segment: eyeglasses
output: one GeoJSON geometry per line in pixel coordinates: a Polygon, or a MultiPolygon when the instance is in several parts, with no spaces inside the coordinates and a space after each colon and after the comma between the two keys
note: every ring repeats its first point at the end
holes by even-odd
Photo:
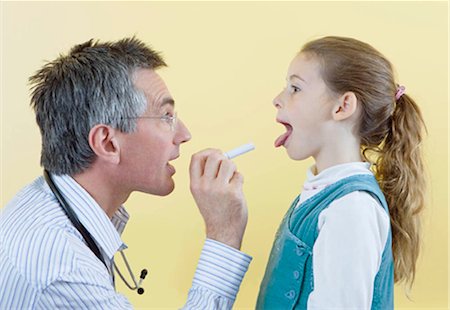
{"type": "Polygon", "coordinates": [[[178,117],[177,118],[177,114],[175,111],[174,115],[151,116],[130,117],[124,119],[159,119],[163,121],[169,125],[171,131],[175,131],[177,123],[178,117]]]}

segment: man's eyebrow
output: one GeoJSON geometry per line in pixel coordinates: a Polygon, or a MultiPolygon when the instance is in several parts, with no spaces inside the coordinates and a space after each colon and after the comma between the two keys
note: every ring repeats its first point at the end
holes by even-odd
{"type": "Polygon", "coordinates": [[[307,83],[305,79],[304,80],[301,76],[294,74],[290,76],[289,79],[290,80],[292,80],[292,78],[296,78],[304,82],[305,83],[307,83]]]}
{"type": "Polygon", "coordinates": [[[168,104],[174,106],[175,106],[175,102],[173,98],[169,97],[167,97],[163,99],[160,104],[159,107],[163,107],[163,106],[168,104]]]}

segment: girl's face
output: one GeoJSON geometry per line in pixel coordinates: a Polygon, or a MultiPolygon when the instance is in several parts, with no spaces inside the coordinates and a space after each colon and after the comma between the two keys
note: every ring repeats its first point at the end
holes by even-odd
{"type": "Polygon", "coordinates": [[[286,127],[286,132],[275,141],[275,147],[284,146],[290,158],[296,160],[302,160],[311,157],[317,158],[320,154],[320,152],[324,145],[332,123],[332,101],[331,92],[327,87],[320,73],[320,66],[316,58],[306,54],[301,53],[293,59],[289,67],[287,77],[287,85],[283,91],[272,101],[277,110],[277,121],[286,127]]]}

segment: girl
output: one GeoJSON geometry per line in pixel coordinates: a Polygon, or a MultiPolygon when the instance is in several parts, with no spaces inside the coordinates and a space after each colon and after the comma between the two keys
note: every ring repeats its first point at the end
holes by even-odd
{"type": "Polygon", "coordinates": [[[316,163],[309,171],[301,194],[295,200],[283,220],[276,236],[257,302],[257,309],[393,309],[393,283],[403,281],[412,285],[415,273],[415,264],[419,253],[420,233],[419,215],[424,206],[425,182],[420,148],[424,124],[419,108],[402,86],[395,84],[391,63],[370,45],[354,39],[338,37],[325,37],[306,44],[288,67],[287,86],[272,102],[277,110],[277,121],[286,127],[286,132],[275,141],[275,147],[284,146],[291,159],[302,160],[312,156],[316,163]]]}

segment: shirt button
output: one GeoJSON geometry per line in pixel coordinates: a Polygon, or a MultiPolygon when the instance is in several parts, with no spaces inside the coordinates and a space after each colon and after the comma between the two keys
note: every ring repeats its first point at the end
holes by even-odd
{"type": "Polygon", "coordinates": [[[295,296],[295,291],[293,290],[291,290],[284,295],[289,299],[293,299],[295,296]]]}
{"type": "Polygon", "coordinates": [[[297,279],[298,279],[300,274],[299,275],[299,271],[294,271],[293,274],[294,278],[297,279]]]}
{"type": "Polygon", "coordinates": [[[296,249],[296,253],[298,256],[302,256],[303,254],[302,248],[301,247],[297,247],[296,249]]]}

